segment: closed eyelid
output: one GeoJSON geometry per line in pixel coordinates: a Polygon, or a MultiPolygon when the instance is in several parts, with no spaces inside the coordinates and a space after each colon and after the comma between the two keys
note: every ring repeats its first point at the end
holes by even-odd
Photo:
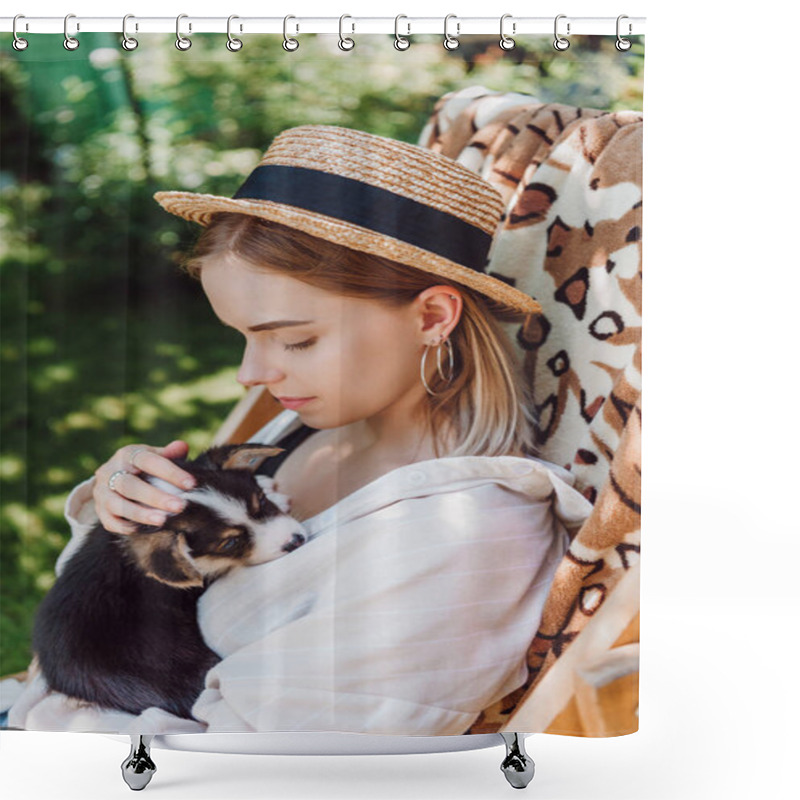
{"type": "Polygon", "coordinates": [[[252,341],[249,334],[244,334],[245,342],[245,347],[276,347],[286,351],[307,349],[314,345],[320,337],[314,336],[295,342],[285,341],[281,338],[276,337],[274,333],[266,332],[269,338],[259,340],[255,334],[252,341]]]}
{"type": "Polygon", "coordinates": [[[285,344],[284,347],[286,350],[290,350],[305,349],[312,346],[317,340],[317,337],[312,337],[312,338],[297,343],[291,344],[285,344]]]}

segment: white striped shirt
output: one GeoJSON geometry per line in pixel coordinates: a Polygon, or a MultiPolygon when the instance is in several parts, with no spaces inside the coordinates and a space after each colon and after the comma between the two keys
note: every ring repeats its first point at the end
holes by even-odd
{"type": "MultiPolygon", "coordinates": [[[[553,574],[569,543],[568,530],[575,531],[592,510],[589,502],[573,488],[569,471],[536,458],[461,456],[427,460],[393,469],[303,523],[309,542],[277,561],[237,570],[212,584],[199,599],[198,620],[205,640],[223,659],[207,673],[205,687],[192,709],[199,723],[179,719],[155,708],[137,716],[82,708],[83,717],[51,694],[37,698],[35,686],[13,706],[8,725],[36,730],[106,730],[110,732],[186,732],[313,731],[406,735],[462,734],[486,707],[521,685],[527,677],[526,652],[536,631],[553,574]]],[[[93,519],[85,483],[73,490],[66,507],[74,532],[72,550],[93,519]]],[[[297,413],[287,409],[250,440],[272,444],[301,425],[297,413]]],[[[66,548],[59,559],[59,570],[69,556],[66,548]]]]}

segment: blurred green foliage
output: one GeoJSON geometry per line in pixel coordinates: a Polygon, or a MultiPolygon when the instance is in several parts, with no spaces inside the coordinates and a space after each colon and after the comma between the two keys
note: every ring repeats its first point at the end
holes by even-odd
{"type": "Polygon", "coordinates": [[[230,54],[220,36],[196,35],[190,51],[178,52],[170,35],[141,35],[138,49],[128,54],[114,34],[80,34],[80,49],[67,53],[59,36],[32,37],[29,49],[17,54],[7,33],[0,37],[0,137],[0,273],[2,428],[0,535],[0,675],[24,669],[30,658],[30,634],[35,608],[54,580],[53,563],[70,535],[62,512],[68,492],[127,442],[163,445],[177,437],[189,441],[192,455],[204,448],[242,391],[234,379],[241,347],[238,334],[218,325],[198,285],[173,267],[200,229],[163,211],[151,197],[156,190],[175,189],[232,195],[280,130],[305,123],[344,125],[415,143],[437,100],[447,92],[469,86],[530,94],[538,100],[613,110],[642,108],[644,45],[640,39],[626,55],[615,51],[611,37],[573,37],[569,51],[556,54],[548,38],[518,42],[514,51],[502,52],[495,37],[464,37],[458,51],[446,52],[437,36],[412,37],[410,50],[397,52],[388,36],[359,37],[352,52],[339,51],[336,36],[303,36],[299,50],[287,55],[276,36],[246,36],[243,50],[230,54]]]}

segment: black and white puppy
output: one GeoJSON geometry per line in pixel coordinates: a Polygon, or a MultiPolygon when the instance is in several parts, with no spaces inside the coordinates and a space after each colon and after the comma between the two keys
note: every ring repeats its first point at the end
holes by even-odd
{"type": "Polygon", "coordinates": [[[307,541],[301,523],[289,516],[289,499],[273,492],[274,480],[253,473],[265,459],[283,450],[258,443],[210,448],[193,461],[175,460],[176,464],[196,478],[196,487],[187,492],[146,474],[139,476],[187,501],[183,511],[169,515],[161,527],[142,525],[132,534],[109,533],[99,522],[88,534],[38,608],[31,645],[49,689],[104,707],[136,714],[153,705],[181,717],[192,718],[191,708],[203,688],[206,672],[221,658],[204,643],[197,621],[197,598],[210,583],[235,568],[275,560],[307,541]]]}

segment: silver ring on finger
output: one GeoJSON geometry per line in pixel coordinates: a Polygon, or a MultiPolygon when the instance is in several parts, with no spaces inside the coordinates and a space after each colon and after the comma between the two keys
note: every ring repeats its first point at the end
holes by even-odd
{"type": "Polygon", "coordinates": [[[132,451],[129,457],[129,465],[135,469],[139,469],[135,463],[135,458],[139,453],[148,449],[147,447],[138,447],[132,451]]]}
{"type": "Polygon", "coordinates": [[[124,470],[116,470],[110,477],[107,482],[108,486],[111,490],[116,492],[115,484],[119,477],[126,474],[131,474],[124,470]]]}

